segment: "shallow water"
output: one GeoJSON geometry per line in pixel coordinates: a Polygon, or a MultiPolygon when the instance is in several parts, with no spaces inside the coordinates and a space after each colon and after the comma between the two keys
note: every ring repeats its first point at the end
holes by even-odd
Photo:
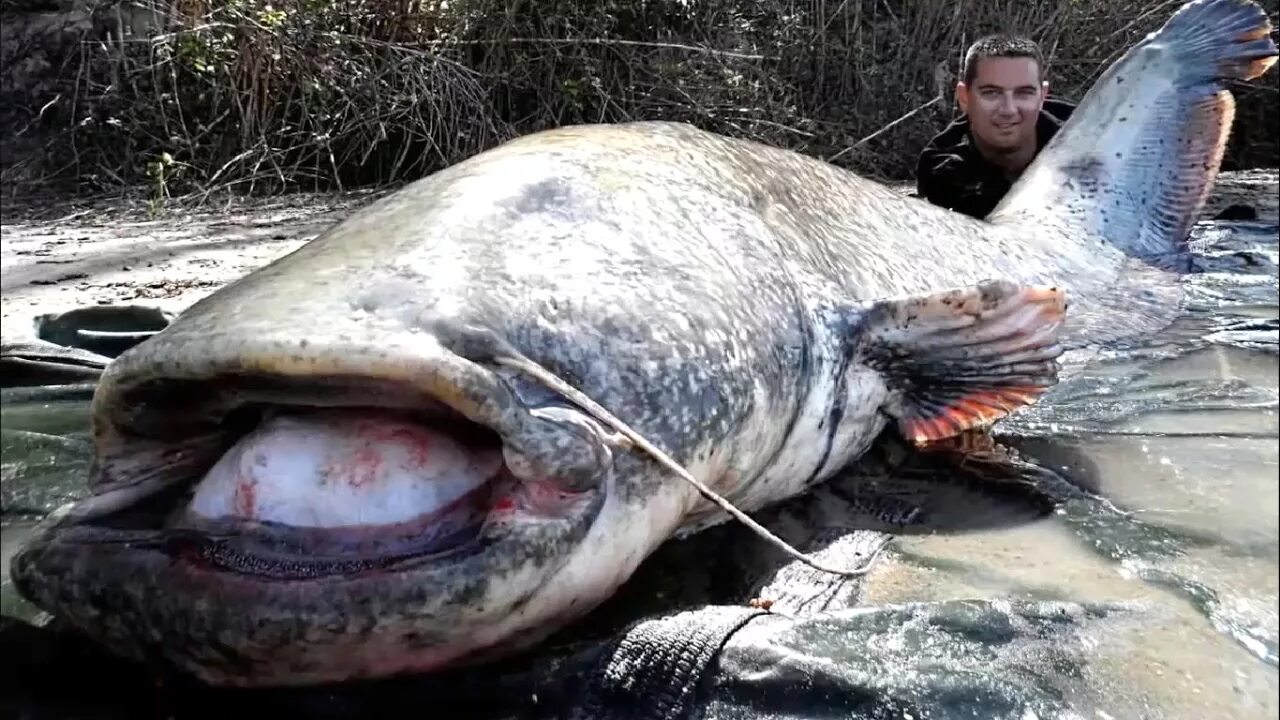
{"type": "MultiPolygon", "coordinates": [[[[1278,398],[1280,394],[1280,296],[1277,291],[1277,229],[1274,225],[1218,223],[1196,227],[1196,272],[1185,277],[1191,303],[1187,315],[1145,347],[1093,356],[1083,373],[1060,385],[1038,405],[1000,425],[1000,438],[1028,459],[1097,495],[1069,498],[1051,515],[975,529],[901,533],[894,537],[857,603],[871,605],[975,598],[1130,603],[1141,610],[1131,622],[1083,636],[1089,660],[1070,672],[1074,688],[1062,702],[1093,709],[1083,717],[1196,719],[1271,718],[1280,713],[1280,621],[1280,507],[1278,398]]],[[[30,620],[38,615],[12,592],[7,562],[35,518],[77,494],[87,465],[87,394],[81,389],[61,399],[27,403],[8,391],[3,409],[3,578],[0,582],[0,612],[30,620]]]]}
{"type": "Polygon", "coordinates": [[[864,603],[880,603],[972,597],[1042,597],[1142,603],[1151,615],[1130,632],[1108,637],[1087,667],[1085,684],[1098,694],[1093,703],[1116,718],[1274,718],[1280,712],[1277,651],[1280,590],[1280,512],[1277,326],[1277,227],[1263,225],[1203,226],[1196,229],[1202,243],[1195,263],[1202,272],[1185,277],[1191,301],[1188,315],[1142,350],[1097,356],[1087,370],[999,428],[1007,441],[1030,459],[1112,502],[1119,513],[1101,513],[1069,503],[1054,515],[1016,527],[968,533],[900,537],[893,543],[892,568],[873,575],[864,603]]]}

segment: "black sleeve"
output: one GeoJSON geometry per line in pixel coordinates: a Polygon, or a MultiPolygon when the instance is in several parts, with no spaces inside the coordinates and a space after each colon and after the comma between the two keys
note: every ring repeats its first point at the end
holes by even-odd
{"type": "Polygon", "coordinates": [[[948,207],[945,179],[937,171],[938,160],[935,153],[927,148],[918,157],[916,169],[917,193],[920,197],[935,205],[948,207]]]}
{"type": "Polygon", "coordinates": [[[927,151],[919,153],[915,169],[916,185],[916,192],[919,197],[926,198],[927,194],[926,186],[929,178],[929,169],[925,160],[927,151]]]}

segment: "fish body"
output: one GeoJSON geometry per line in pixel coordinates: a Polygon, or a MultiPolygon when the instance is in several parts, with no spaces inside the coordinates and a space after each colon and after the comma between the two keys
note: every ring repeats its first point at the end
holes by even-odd
{"type": "Polygon", "coordinates": [[[981,221],[926,204],[813,158],[676,124],[652,122],[560,128],[520,138],[427,177],[361,210],[294,252],[213,293],[107,367],[92,404],[95,453],[90,497],[51,514],[11,563],[21,594],[126,655],[168,664],[216,685],[296,685],[420,672],[493,658],[533,644],[602,603],[665,540],[727,519],[723,512],[610,422],[519,367],[540,367],[593,400],[734,505],[749,512],[804,492],[858,458],[889,423],[912,441],[930,442],[989,424],[1039,397],[1056,382],[1063,349],[1154,332],[1177,310],[1176,284],[1155,259],[1178,249],[1213,180],[1231,122],[1231,97],[1221,83],[1264,73],[1277,57],[1264,12],[1244,0],[1196,0],[1113,65],[990,217],[981,221]]]}

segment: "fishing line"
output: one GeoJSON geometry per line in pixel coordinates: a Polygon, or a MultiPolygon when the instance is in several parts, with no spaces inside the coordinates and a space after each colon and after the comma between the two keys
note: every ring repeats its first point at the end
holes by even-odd
{"type": "Polygon", "coordinates": [[[761,525],[702,483],[673,459],[588,396],[537,363],[525,358],[506,355],[497,355],[492,359],[498,363],[527,374],[588,411],[599,421],[609,426],[647,453],[682,479],[696,488],[703,497],[711,501],[755,533],[791,557],[819,571],[845,577],[856,577],[867,573],[880,551],[880,547],[869,557],[864,565],[854,570],[845,570],[826,566],[808,557],[761,525]]]}

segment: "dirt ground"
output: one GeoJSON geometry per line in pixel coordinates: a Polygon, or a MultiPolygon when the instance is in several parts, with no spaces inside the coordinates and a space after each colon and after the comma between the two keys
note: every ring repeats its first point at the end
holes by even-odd
{"type": "Polygon", "coordinates": [[[239,199],[195,208],[171,207],[152,218],[143,203],[107,200],[42,207],[6,208],[0,219],[0,320],[6,340],[34,334],[34,317],[90,305],[144,304],[175,314],[229,282],[296,249],[362,205],[373,201],[380,193],[367,192],[336,195],[304,195],[252,200],[239,199]]]}
{"type": "MultiPolygon", "coordinates": [[[[195,208],[170,207],[151,218],[144,203],[107,200],[77,203],[27,204],[0,208],[0,326],[7,340],[34,335],[34,317],[95,304],[142,304],[175,314],[227,283],[303,245],[326,228],[386,191],[374,191],[335,195],[299,195],[280,198],[229,201],[195,208]]],[[[1255,208],[1260,219],[1276,223],[1280,170],[1257,170],[1222,174],[1204,215],[1209,218],[1230,204],[1245,204],[1255,208]]]]}

